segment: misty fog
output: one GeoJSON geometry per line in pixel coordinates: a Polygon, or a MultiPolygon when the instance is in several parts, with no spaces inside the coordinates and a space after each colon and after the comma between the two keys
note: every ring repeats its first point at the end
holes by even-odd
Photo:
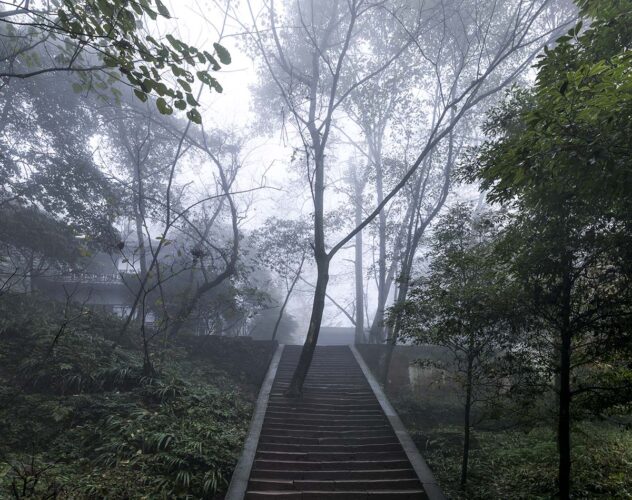
{"type": "Polygon", "coordinates": [[[631,372],[632,294],[632,70],[632,1],[621,0],[0,0],[0,436],[0,498],[225,498],[291,498],[290,493],[332,499],[339,479],[351,481],[339,498],[373,494],[370,485],[386,498],[462,498],[627,498],[632,490],[631,372]],[[302,412],[349,418],[382,418],[389,398],[433,480],[423,480],[407,450],[412,475],[378,455],[401,441],[342,442],[312,450],[270,435],[270,419],[308,418],[302,412]],[[296,459],[291,453],[374,453],[375,473],[326,476],[312,486],[297,484],[313,476],[276,475],[258,463],[278,453],[277,469],[296,459]],[[367,378],[375,394],[375,408],[352,404],[367,378]],[[242,447],[252,436],[262,444],[252,459],[242,447]],[[268,397],[271,407],[257,429],[257,413],[268,397]],[[248,459],[242,494],[236,485],[248,459]],[[340,401],[318,400],[320,390],[340,401]]]}

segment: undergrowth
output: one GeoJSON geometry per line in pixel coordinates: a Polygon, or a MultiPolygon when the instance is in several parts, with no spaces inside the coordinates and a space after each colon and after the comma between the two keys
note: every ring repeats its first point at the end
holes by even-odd
{"type": "Polygon", "coordinates": [[[4,296],[0,302],[0,487],[0,498],[212,498],[225,489],[241,449],[259,382],[258,373],[264,370],[269,351],[246,342],[230,343],[234,364],[226,356],[227,347],[223,344],[221,360],[214,358],[212,346],[201,350],[200,339],[185,339],[156,356],[157,377],[142,376],[142,355],[130,339],[115,342],[120,326],[116,318],[81,310],[59,333],[65,311],[44,302],[4,296]],[[239,364],[247,365],[250,371],[239,372],[239,364]]]}
{"type": "MultiPolygon", "coordinates": [[[[398,400],[396,405],[413,439],[435,475],[445,494],[452,499],[484,500],[497,499],[533,500],[554,498],[557,490],[556,481],[558,463],[554,427],[538,425],[533,427],[494,428],[490,424],[473,432],[467,487],[460,489],[459,484],[463,439],[463,430],[460,423],[452,422],[439,424],[429,416],[424,419],[414,418],[416,413],[410,410],[416,404],[410,400],[398,400]]],[[[605,421],[581,421],[574,426],[572,439],[573,445],[573,499],[632,499],[632,431],[628,427],[605,421]]],[[[432,402],[424,401],[424,410],[432,412],[432,402]]],[[[435,401],[435,406],[440,407],[442,403],[435,401]]]]}

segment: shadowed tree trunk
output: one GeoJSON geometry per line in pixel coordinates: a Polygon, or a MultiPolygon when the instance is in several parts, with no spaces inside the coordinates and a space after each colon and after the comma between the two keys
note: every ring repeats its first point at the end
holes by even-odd
{"type": "Polygon", "coordinates": [[[473,360],[471,356],[469,356],[466,374],[466,398],[464,412],[464,437],[462,461],[460,483],[462,489],[466,486],[467,479],[470,445],[471,419],[472,398],[473,386],[473,360]]]}
{"type": "Polygon", "coordinates": [[[558,433],[559,453],[559,479],[560,499],[566,500],[570,498],[571,451],[570,436],[570,404],[571,400],[570,383],[571,338],[569,332],[563,332],[560,353],[560,384],[558,433]]]}
{"type": "Polygon", "coordinates": [[[563,279],[562,302],[562,322],[560,334],[560,345],[559,358],[560,362],[559,385],[558,445],[559,449],[559,496],[561,500],[569,500],[571,491],[571,441],[570,430],[571,382],[570,378],[571,372],[572,334],[570,321],[571,313],[571,299],[572,281],[571,276],[572,258],[566,251],[563,260],[565,266],[563,279]]]}
{"type": "Polygon", "coordinates": [[[318,275],[307,337],[289,387],[286,392],[287,397],[300,397],[302,394],[302,388],[310,366],[316,346],[322,319],[324,309],[326,289],[329,277],[329,259],[326,254],[319,261],[317,257],[318,275]]]}

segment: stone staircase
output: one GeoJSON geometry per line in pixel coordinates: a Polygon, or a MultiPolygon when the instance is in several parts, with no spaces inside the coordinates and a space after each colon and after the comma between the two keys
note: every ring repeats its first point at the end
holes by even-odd
{"type": "Polygon", "coordinates": [[[299,400],[285,398],[283,394],[288,385],[301,350],[300,346],[285,346],[271,392],[245,496],[248,500],[265,499],[303,500],[310,499],[422,499],[427,497],[417,475],[355,358],[348,346],[329,346],[317,347],[304,388],[304,396],[299,400]]]}

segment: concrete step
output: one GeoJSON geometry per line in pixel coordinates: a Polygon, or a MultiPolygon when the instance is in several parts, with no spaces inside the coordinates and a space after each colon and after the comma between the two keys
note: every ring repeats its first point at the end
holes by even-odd
{"type": "Polygon", "coordinates": [[[337,435],[334,437],[296,437],[271,434],[262,434],[259,439],[259,444],[278,444],[307,445],[357,445],[380,444],[395,444],[399,446],[399,442],[394,434],[388,434],[384,436],[371,436],[354,438],[350,437],[338,437],[337,435]]]}
{"type": "Polygon", "coordinates": [[[294,461],[314,461],[341,462],[371,460],[379,461],[380,460],[394,460],[407,458],[402,449],[395,452],[390,451],[384,452],[309,452],[305,453],[301,452],[283,452],[259,450],[257,452],[256,457],[265,460],[294,461]]]}
{"type": "MultiPolygon", "coordinates": [[[[346,405],[375,405],[377,402],[374,397],[367,396],[351,398],[339,397],[333,397],[335,396],[325,394],[321,395],[310,394],[304,396],[301,402],[304,404],[316,404],[320,405],[325,404],[336,405],[342,407],[346,405]]],[[[270,404],[274,404],[278,402],[284,402],[288,400],[283,393],[276,394],[272,392],[270,399],[270,404]]]]}
{"type": "Polygon", "coordinates": [[[391,431],[390,427],[383,425],[376,426],[348,425],[341,424],[328,426],[322,425],[291,423],[275,423],[265,422],[263,426],[263,432],[272,434],[273,433],[277,434],[277,431],[304,431],[306,434],[294,434],[309,436],[308,432],[331,432],[335,433],[354,432],[358,432],[357,437],[367,434],[360,434],[368,431],[369,435],[376,434],[382,435],[391,431]]]}
{"type": "Polygon", "coordinates": [[[298,419],[308,418],[315,419],[344,419],[353,418],[357,419],[378,418],[384,418],[383,413],[373,410],[356,411],[327,409],[327,410],[310,411],[300,408],[282,408],[274,407],[267,410],[266,417],[275,418],[298,419]]]}
{"type": "Polygon", "coordinates": [[[403,469],[362,470],[341,470],[319,471],[281,470],[253,469],[251,479],[319,480],[341,480],[362,479],[371,480],[378,476],[382,479],[416,479],[416,474],[412,468],[407,468],[403,469]]]}
{"type": "Polygon", "coordinates": [[[280,425],[295,426],[299,425],[317,427],[365,427],[377,427],[387,422],[386,417],[371,417],[363,418],[359,417],[337,418],[298,418],[290,420],[286,418],[270,417],[266,416],[264,420],[264,425],[280,425]]]}
{"type": "Polygon", "coordinates": [[[325,491],[372,491],[393,490],[397,491],[412,490],[419,490],[421,486],[418,479],[389,479],[369,480],[365,479],[357,480],[292,480],[264,479],[250,479],[248,490],[259,491],[312,491],[316,490],[325,491]]]}
{"type": "Polygon", "coordinates": [[[351,405],[345,406],[339,403],[331,404],[308,403],[304,402],[298,403],[299,402],[277,401],[273,400],[269,402],[269,408],[290,409],[297,409],[322,412],[333,411],[361,412],[370,411],[381,411],[381,407],[375,402],[351,405]]]}
{"type": "Polygon", "coordinates": [[[422,500],[427,498],[422,488],[418,490],[402,491],[326,491],[319,490],[313,491],[294,492],[288,491],[246,491],[245,500],[270,500],[274,499],[291,500],[397,500],[422,500]]]}
{"type": "Polygon", "coordinates": [[[288,452],[298,452],[302,453],[323,452],[351,453],[368,452],[382,452],[401,451],[401,444],[396,442],[385,444],[356,444],[352,445],[332,444],[317,444],[313,445],[309,444],[270,443],[261,443],[259,449],[263,451],[288,452]]]}
{"type": "Polygon", "coordinates": [[[342,438],[349,438],[378,437],[394,436],[395,434],[389,426],[380,426],[367,429],[362,426],[353,428],[346,430],[340,430],[336,429],[332,430],[325,429],[321,427],[315,427],[312,429],[306,429],[304,425],[297,429],[284,426],[269,425],[263,427],[262,435],[269,435],[295,437],[318,438],[334,438],[338,436],[342,438]]]}
{"type": "Polygon", "coordinates": [[[363,460],[341,461],[310,461],[304,460],[300,461],[292,460],[281,460],[274,458],[256,458],[253,469],[278,470],[311,471],[361,470],[376,470],[376,471],[388,469],[405,469],[411,467],[407,459],[387,460],[363,460]]]}
{"type": "Polygon", "coordinates": [[[310,405],[292,406],[285,404],[272,403],[268,405],[268,413],[286,413],[294,415],[302,413],[307,413],[313,415],[383,415],[383,414],[379,406],[375,405],[360,407],[348,408],[340,406],[329,405],[329,406],[310,405]]]}
{"type": "Polygon", "coordinates": [[[354,404],[342,403],[340,399],[332,403],[320,402],[306,402],[304,401],[300,403],[293,401],[289,401],[269,400],[268,408],[274,409],[279,408],[298,408],[306,410],[313,410],[321,412],[329,410],[356,411],[381,411],[381,408],[377,402],[373,401],[362,404],[354,404]]]}

